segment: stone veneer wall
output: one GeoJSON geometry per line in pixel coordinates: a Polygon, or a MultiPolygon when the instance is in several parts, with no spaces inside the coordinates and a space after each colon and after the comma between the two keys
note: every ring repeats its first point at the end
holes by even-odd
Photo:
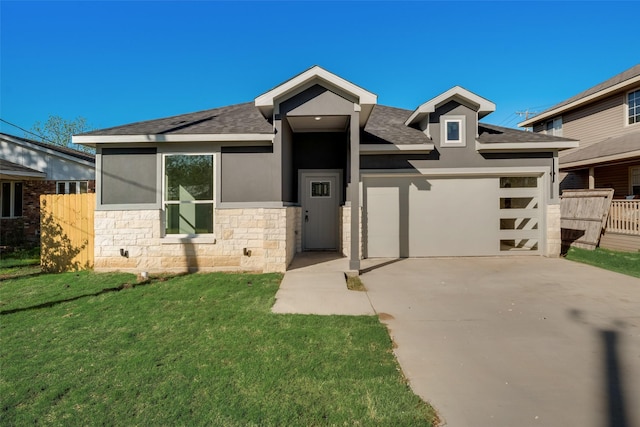
{"type": "Polygon", "coordinates": [[[547,231],[547,241],[546,256],[551,257],[558,257],[561,252],[562,243],[561,238],[561,221],[560,204],[555,204],[551,205],[547,205],[547,213],[546,217],[547,231]]]}
{"type": "Polygon", "coordinates": [[[293,242],[300,231],[290,226],[298,222],[299,208],[288,207],[282,208],[215,209],[215,238],[200,241],[162,236],[162,210],[122,211],[95,211],[95,251],[94,270],[99,271],[159,272],[212,271],[249,271],[284,272],[295,253],[293,242]],[[128,252],[128,258],[120,255],[120,248],[128,252]]]}
{"type": "MultiPolygon", "coordinates": [[[[350,252],[351,248],[350,244],[351,240],[351,206],[341,206],[341,214],[340,233],[342,241],[342,254],[346,257],[350,257],[350,252]]],[[[363,251],[362,228],[362,207],[359,210],[359,233],[360,259],[364,258],[363,257],[363,251]]]]}

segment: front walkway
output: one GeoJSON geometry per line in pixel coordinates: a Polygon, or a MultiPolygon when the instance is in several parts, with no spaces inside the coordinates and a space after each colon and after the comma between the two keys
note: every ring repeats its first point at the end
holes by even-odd
{"type": "Polygon", "coordinates": [[[353,291],[347,290],[345,272],[348,271],[348,258],[344,258],[334,252],[304,252],[297,254],[285,275],[276,294],[276,301],[271,310],[275,313],[333,315],[374,315],[375,313],[366,292],[353,291]]]}

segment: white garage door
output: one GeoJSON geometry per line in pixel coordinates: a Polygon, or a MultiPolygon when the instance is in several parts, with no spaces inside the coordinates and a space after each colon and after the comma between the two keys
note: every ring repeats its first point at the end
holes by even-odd
{"type": "Polygon", "coordinates": [[[541,220],[540,211],[540,179],[536,177],[457,177],[452,178],[415,176],[387,177],[364,177],[364,232],[367,257],[409,257],[495,255],[514,252],[538,253],[540,245],[541,220]]]}

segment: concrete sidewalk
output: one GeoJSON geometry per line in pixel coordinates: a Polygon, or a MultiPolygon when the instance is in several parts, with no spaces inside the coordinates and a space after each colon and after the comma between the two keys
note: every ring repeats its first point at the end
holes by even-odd
{"type": "Polygon", "coordinates": [[[297,254],[289,269],[285,274],[276,296],[276,301],[271,311],[275,313],[333,315],[374,315],[375,313],[366,292],[353,291],[347,290],[345,272],[348,271],[348,259],[340,256],[334,252],[306,252],[297,254]]]}

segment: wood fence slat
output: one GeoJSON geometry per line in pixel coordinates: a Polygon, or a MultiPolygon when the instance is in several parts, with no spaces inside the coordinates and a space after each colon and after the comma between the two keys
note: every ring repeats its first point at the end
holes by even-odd
{"type": "Polygon", "coordinates": [[[41,262],[43,270],[51,272],[73,271],[93,268],[94,246],[94,233],[93,228],[94,218],[95,194],[91,193],[84,194],[62,195],[41,195],[41,262]]]}

